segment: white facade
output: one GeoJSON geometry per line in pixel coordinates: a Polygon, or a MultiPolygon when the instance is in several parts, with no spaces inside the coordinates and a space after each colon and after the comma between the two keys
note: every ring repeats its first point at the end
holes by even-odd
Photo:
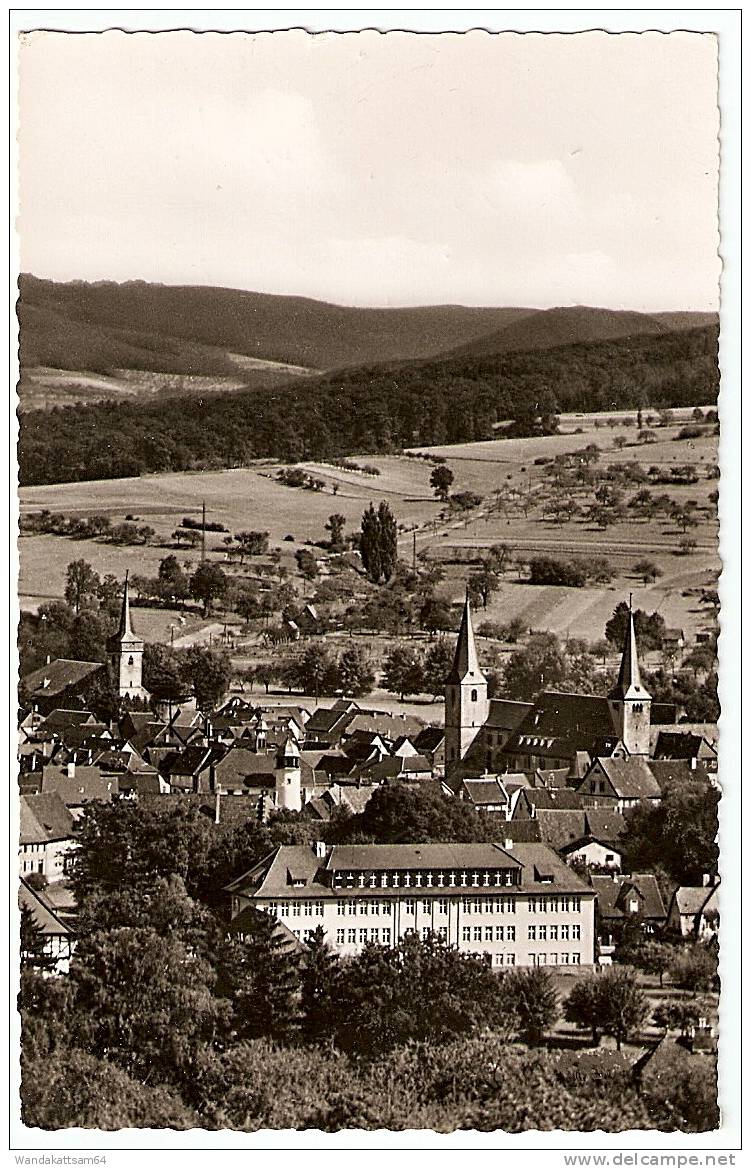
{"type": "Polygon", "coordinates": [[[232,919],[251,905],[272,915],[304,942],[321,926],[331,950],[343,956],[355,955],[369,942],[391,947],[410,932],[426,938],[431,932],[463,952],[487,955],[493,966],[591,966],[595,951],[594,892],[544,845],[518,845],[511,852],[494,845],[456,845],[342,846],[316,852],[303,846],[282,847],[253,870],[229,885],[232,919]]]}

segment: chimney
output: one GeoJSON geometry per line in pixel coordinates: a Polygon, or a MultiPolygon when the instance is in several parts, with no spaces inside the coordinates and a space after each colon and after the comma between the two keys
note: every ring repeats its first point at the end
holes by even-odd
{"type": "MultiPolygon", "coordinates": [[[[51,661],[51,655],[47,654],[49,655],[46,655],[46,660],[45,665],[49,665],[51,661]]],[[[46,681],[45,682],[45,686],[46,685],[50,684],[46,681]]]]}
{"type": "Polygon", "coordinates": [[[74,761],[69,761],[66,765],[66,773],[67,777],[73,779],[75,775],[76,766],[74,761]]]}
{"type": "Polygon", "coordinates": [[[509,838],[504,838],[504,850],[509,851],[513,850],[514,844],[513,839],[509,838]]]}
{"type": "Polygon", "coordinates": [[[326,842],[319,840],[315,840],[312,845],[316,858],[321,859],[325,859],[326,855],[326,842]]]}
{"type": "Polygon", "coordinates": [[[702,883],[703,887],[712,887],[713,881],[712,874],[708,873],[702,873],[702,883]]]}

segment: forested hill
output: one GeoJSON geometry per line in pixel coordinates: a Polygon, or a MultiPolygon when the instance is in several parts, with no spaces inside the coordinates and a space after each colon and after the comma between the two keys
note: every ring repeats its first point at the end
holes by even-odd
{"type": "Polygon", "coordinates": [[[716,402],[719,383],[716,327],[708,326],[685,331],[497,355],[358,367],[273,389],[209,397],[75,406],[22,415],[19,453],[21,481],[23,485],[137,475],[141,473],[233,466],[261,457],[294,460],[397,450],[407,446],[488,439],[496,421],[533,415],[541,404],[559,411],[587,411],[644,406],[659,408],[716,402]]]}
{"type": "Polygon", "coordinates": [[[518,308],[475,308],[456,306],[380,309],[344,307],[302,297],[273,295],[215,287],[171,286],[143,282],[57,283],[25,275],[19,280],[19,316],[21,328],[21,365],[106,373],[115,368],[208,375],[236,373],[236,366],[225,355],[233,353],[320,370],[367,363],[428,357],[495,330],[534,310],[518,308]]]}
{"type": "Polygon", "coordinates": [[[595,343],[630,337],[664,334],[672,331],[717,323],[717,314],[681,312],[653,314],[622,310],[617,311],[585,306],[571,306],[541,310],[516,319],[493,332],[472,340],[446,355],[478,359],[496,354],[558,347],[567,344],[595,343]]]}

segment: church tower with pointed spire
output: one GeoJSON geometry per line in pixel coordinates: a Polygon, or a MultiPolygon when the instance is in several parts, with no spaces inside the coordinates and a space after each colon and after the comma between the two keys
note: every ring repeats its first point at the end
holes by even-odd
{"type": "Polygon", "coordinates": [[[651,708],[651,696],[643,686],[640,674],[633,611],[629,603],[628,619],[619,675],[615,686],[607,696],[615,729],[630,755],[648,757],[650,752],[651,708]]]}
{"type": "Polygon", "coordinates": [[[133,630],[130,613],[128,574],[126,570],[120,619],[117,632],[108,640],[107,647],[118,693],[121,698],[128,697],[148,698],[148,694],[142,684],[142,670],[144,643],[133,630]]]}
{"type": "Polygon", "coordinates": [[[446,771],[450,771],[464,759],[488,719],[489,707],[487,680],[480,667],[476,649],[469,601],[466,597],[452,668],[446,680],[445,701],[446,771]]]}

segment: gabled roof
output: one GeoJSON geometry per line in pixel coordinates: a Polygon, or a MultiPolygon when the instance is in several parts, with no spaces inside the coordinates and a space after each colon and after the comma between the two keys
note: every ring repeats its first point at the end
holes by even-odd
{"type": "Polygon", "coordinates": [[[517,820],[505,821],[499,829],[499,838],[512,840],[515,844],[520,843],[542,843],[541,827],[538,819],[521,819],[517,820]]]}
{"type": "Polygon", "coordinates": [[[564,766],[563,768],[547,769],[542,769],[538,768],[534,773],[534,788],[544,787],[550,789],[559,789],[566,788],[570,772],[570,768],[564,766]]]}
{"type": "Polygon", "coordinates": [[[523,791],[523,794],[519,797],[520,803],[526,804],[530,809],[536,808],[538,812],[543,809],[560,811],[567,810],[579,810],[583,807],[581,794],[571,788],[558,788],[534,787],[523,791]]]}
{"type": "Polygon", "coordinates": [[[507,795],[502,785],[498,779],[477,779],[465,778],[462,782],[462,786],[470,802],[476,807],[481,807],[489,805],[507,804],[507,795]]]}
{"type": "Polygon", "coordinates": [[[19,840],[21,844],[45,843],[72,838],[74,820],[61,797],[57,793],[21,795],[20,802],[20,831],[19,840]]]}
{"type": "Polygon", "coordinates": [[[711,899],[716,898],[717,886],[681,886],[674,891],[673,898],[679,913],[683,915],[695,916],[705,910],[711,899]]]}
{"type": "Polygon", "coordinates": [[[581,782],[580,787],[584,786],[593,769],[599,768],[603,771],[620,799],[648,799],[661,797],[661,789],[646,760],[635,756],[624,759],[596,757],[589,771],[581,782]]]}
{"type": "Polygon", "coordinates": [[[31,888],[23,878],[21,878],[18,893],[18,904],[19,910],[25,909],[31,912],[37,928],[47,937],[61,937],[70,936],[71,931],[62,921],[44,899],[42,894],[31,888]]]}
{"type": "Polygon", "coordinates": [[[587,833],[605,843],[616,843],[626,830],[626,821],[623,815],[613,809],[603,808],[587,808],[585,814],[587,833]]]}
{"type": "Polygon", "coordinates": [[[197,745],[191,745],[180,751],[176,751],[163,762],[160,769],[167,777],[186,776],[192,777],[207,769],[213,763],[218,763],[224,754],[224,748],[208,747],[197,745]]]}
{"type": "Polygon", "coordinates": [[[431,726],[425,726],[412,740],[416,748],[422,753],[432,753],[439,749],[445,742],[445,732],[444,728],[431,726]]]}
{"type": "Polygon", "coordinates": [[[119,791],[118,779],[104,777],[99,767],[86,767],[76,766],[74,775],[69,776],[66,770],[52,766],[48,766],[43,769],[41,785],[42,794],[57,793],[67,807],[75,807],[90,801],[110,803],[119,791]]]}
{"type": "Polygon", "coordinates": [[[79,661],[64,659],[57,659],[25,676],[22,680],[23,685],[33,699],[37,697],[50,698],[73,686],[78,685],[97,672],[104,669],[103,663],[79,661]]]}
{"type": "Polygon", "coordinates": [[[653,874],[633,874],[629,876],[620,875],[608,876],[593,875],[590,880],[598,898],[598,909],[601,917],[607,919],[621,919],[628,916],[627,904],[629,893],[635,892],[640,903],[642,916],[650,919],[663,920],[667,917],[665,907],[656,878],[653,874]]]}
{"type": "Polygon", "coordinates": [[[586,834],[586,816],[583,810],[554,810],[542,809],[537,811],[536,819],[539,825],[541,841],[556,850],[586,834]]]}
{"type": "Polygon", "coordinates": [[[601,839],[592,834],[587,834],[579,839],[562,846],[559,850],[563,856],[568,856],[575,852],[585,848],[589,845],[596,844],[604,848],[617,851],[616,846],[610,841],[601,839]]]}
{"type": "Polygon", "coordinates": [[[52,732],[58,732],[67,728],[80,726],[84,724],[92,725],[97,723],[95,716],[88,710],[81,710],[61,708],[54,708],[36,728],[35,738],[42,738],[46,734],[52,732]]]}

